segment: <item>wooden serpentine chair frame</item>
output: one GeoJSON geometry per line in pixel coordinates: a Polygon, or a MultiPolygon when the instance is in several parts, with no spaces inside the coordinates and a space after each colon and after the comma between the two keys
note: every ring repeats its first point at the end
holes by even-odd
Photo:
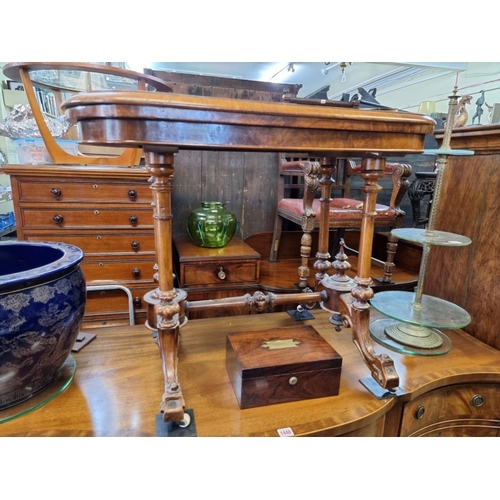
{"type": "Polygon", "coordinates": [[[62,101],[61,91],[73,94],[78,93],[77,89],[60,86],[34,80],[31,73],[35,71],[50,70],[62,71],[66,70],[100,74],[125,78],[137,81],[137,90],[147,90],[147,86],[159,92],[172,92],[172,88],[164,81],[153,76],[112,66],[87,63],[63,62],[13,62],[5,65],[3,69],[4,75],[13,80],[22,82],[35,120],[46,148],[54,164],[91,164],[125,166],[134,166],[139,164],[143,150],[136,148],[123,148],[117,156],[89,155],[74,155],[67,152],[60,147],[48,128],[42,111],[36,97],[35,86],[54,92],[56,103],[59,109],[62,101]]]}

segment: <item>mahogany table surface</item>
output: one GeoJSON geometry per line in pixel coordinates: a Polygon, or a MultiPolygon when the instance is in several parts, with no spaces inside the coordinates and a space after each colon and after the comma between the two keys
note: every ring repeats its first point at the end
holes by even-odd
{"type": "MultiPolygon", "coordinates": [[[[198,436],[278,436],[278,429],[290,427],[296,435],[341,435],[371,424],[384,417],[395,403],[393,398],[381,400],[374,397],[358,380],[370,375],[351,339],[350,329],[335,332],[329,321],[329,313],[315,308],[314,319],[303,322],[313,326],[343,356],[340,395],[297,402],[240,410],[225,368],[225,341],[227,332],[254,330],[292,326],[297,324],[286,312],[216,318],[189,321],[181,330],[179,361],[179,379],[182,383],[187,409],[193,409],[198,436]]],[[[45,405],[19,418],[0,424],[0,436],[156,436],[156,421],[163,389],[163,376],[159,351],[150,331],[143,326],[137,326],[94,329],[97,338],[74,356],[77,364],[75,379],[67,390],[45,405]]],[[[400,397],[409,401],[429,390],[449,384],[475,381],[500,382],[500,353],[458,330],[446,332],[453,341],[453,350],[448,355],[431,357],[411,356],[390,352],[401,378],[400,386],[406,394],[400,397]]],[[[376,353],[389,351],[374,342],[376,353]]]]}

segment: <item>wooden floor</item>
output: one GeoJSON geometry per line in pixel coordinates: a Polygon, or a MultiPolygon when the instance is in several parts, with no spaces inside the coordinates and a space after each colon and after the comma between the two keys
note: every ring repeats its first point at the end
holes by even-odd
{"type": "MultiPolygon", "coordinates": [[[[300,246],[300,240],[301,232],[283,232],[280,248],[279,262],[269,262],[268,257],[273,233],[260,233],[249,237],[244,241],[261,254],[259,283],[262,290],[279,293],[296,292],[298,280],[298,269],[301,260],[294,255],[300,246]]],[[[386,254],[387,234],[381,233],[375,235],[374,240],[371,276],[374,281],[372,287],[376,291],[383,289],[413,290],[417,283],[422,249],[415,245],[404,242],[399,242],[395,258],[395,267],[392,284],[382,284],[376,279],[384,277],[384,268],[383,264],[386,254]]],[[[358,274],[358,257],[350,248],[357,251],[359,240],[359,231],[350,231],[345,233],[346,252],[351,268],[347,275],[353,278],[358,274]]],[[[314,264],[317,258],[313,257],[309,260],[311,281],[310,286],[314,286],[314,264]]],[[[315,237],[313,241],[312,254],[314,256],[317,250],[317,242],[315,237]]]]}

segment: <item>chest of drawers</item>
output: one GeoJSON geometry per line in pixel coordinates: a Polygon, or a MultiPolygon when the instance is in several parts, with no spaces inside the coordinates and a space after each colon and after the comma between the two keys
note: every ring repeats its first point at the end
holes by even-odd
{"type": "MultiPolygon", "coordinates": [[[[110,167],[100,166],[5,165],[4,172],[10,175],[19,240],[62,241],[80,247],[85,254],[82,266],[88,286],[115,284],[129,289],[133,297],[134,317],[135,323],[145,322],[147,306],[143,299],[143,295],[157,286],[153,278],[156,259],[155,254],[149,173],[145,168],[110,167]]],[[[84,324],[85,328],[96,326],[119,326],[130,323],[129,307],[130,297],[120,289],[112,289],[89,291],[84,324]]]]}

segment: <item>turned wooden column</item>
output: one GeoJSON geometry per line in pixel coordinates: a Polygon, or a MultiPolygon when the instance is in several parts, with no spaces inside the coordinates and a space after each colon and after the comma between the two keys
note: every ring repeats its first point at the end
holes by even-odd
{"type": "Polygon", "coordinates": [[[148,305],[148,328],[158,331],[158,343],[160,350],[165,383],[163,397],[160,406],[164,421],[171,421],[182,420],[184,413],[184,400],[177,376],[177,371],[179,336],[179,330],[184,321],[184,304],[187,294],[183,291],[174,288],[173,262],[172,255],[172,223],[171,200],[172,183],[174,175],[174,148],[150,147],[145,149],[146,165],[154,180],[151,185],[157,267],[155,278],[158,283],[158,289],[144,297],[148,305]]]}

